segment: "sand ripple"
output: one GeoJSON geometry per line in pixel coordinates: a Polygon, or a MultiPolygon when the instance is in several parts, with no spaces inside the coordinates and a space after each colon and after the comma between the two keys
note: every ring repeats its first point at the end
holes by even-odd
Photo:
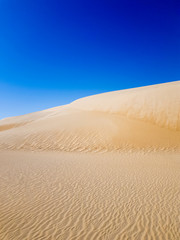
{"type": "Polygon", "coordinates": [[[84,240],[88,239],[95,240],[99,239],[107,240],[180,240],[180,156],[178,153],[152,153],[146,154],[138,153],[124,153],[118,154],[106,153],[102,154],[54,153],[6,152],[0,152],[0,239],[7,240],[48,240],[53,239],[60,240],[76,240],[80,239],[84,240]]]}

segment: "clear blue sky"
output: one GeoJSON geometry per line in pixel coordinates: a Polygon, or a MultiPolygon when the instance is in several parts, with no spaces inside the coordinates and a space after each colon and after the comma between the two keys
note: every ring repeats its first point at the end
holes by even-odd
{"type": "Polygon", "coordinates": [[[77,98],[84,96],[102,92],[171,81],[179,80],[180,71],[180,51],[179,47],[180,41],[179,32],[180,20],[180,8],[177,1],[171,0],[160,1],[156,0],[100,0],[18,0],[0,0],[0,118],[22,114],[68,103],[77,98]]]}

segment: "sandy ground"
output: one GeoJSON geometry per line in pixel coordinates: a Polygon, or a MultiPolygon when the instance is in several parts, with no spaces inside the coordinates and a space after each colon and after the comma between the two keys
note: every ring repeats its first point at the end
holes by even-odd
{"type": "Polygon", "coordinates": [[[0,149],[10,149],[17,150],[21,149],[32,150],[51,150],[73,152],[71,151],[86,152],[130,150],[137,149],[146,151],[157,150],[180,150],[180,81],[162,84],[139,88],[117,91],[92,96],[80,99],[70,104],[38,112],[16,117],[8,118],[0,121],[0,149]]]}
{"type": "Polygon", "coordinates": [[[89,239],[100,240],[180,240],[180,81],[169,83],[106,93],[83,98],[67,105],[21,116],[4,119],[0,121],[0,240],[68,240],[89,239]]]}
{"type": "Polygon", "coordinates": [[[42,153],[3,151],[0,154],[0,202],[0,239],[7,240],[41,240],[54,239],[61,240],[96,239],[129,240],[180,240],[180,154],[176,153],[153,153],[145,154],[141,152],[133,153],[61,153],[42,153]]]}

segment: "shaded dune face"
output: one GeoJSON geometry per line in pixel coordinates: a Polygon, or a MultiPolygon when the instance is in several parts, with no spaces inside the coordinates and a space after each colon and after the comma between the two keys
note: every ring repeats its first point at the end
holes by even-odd
{"type": "Polygon", "coordinates": [[[68,105],[54,108],[43,111],[22,116],[5,119],[0,121],[0,149],[20,149],[43,150],[74,151],[102,151],[140,150],[180,150],[180,81],[176,82],[168,83],[133,89],[118,91],[95,95],[77,100],[68,105]]]}

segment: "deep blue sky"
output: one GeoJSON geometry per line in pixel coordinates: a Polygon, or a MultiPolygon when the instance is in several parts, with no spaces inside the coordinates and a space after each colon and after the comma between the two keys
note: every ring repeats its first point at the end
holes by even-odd
{"type": "Polygon", "coordinates": [[[67,103],[80,97],[97,93],[176,80],[180,79],[180,53],[179,49],[180,39],[179,35],[180,13],[178,1],[138,0],[90,0],[5,0],[0,0],[0,118],[27,113],[67,103]]]}

